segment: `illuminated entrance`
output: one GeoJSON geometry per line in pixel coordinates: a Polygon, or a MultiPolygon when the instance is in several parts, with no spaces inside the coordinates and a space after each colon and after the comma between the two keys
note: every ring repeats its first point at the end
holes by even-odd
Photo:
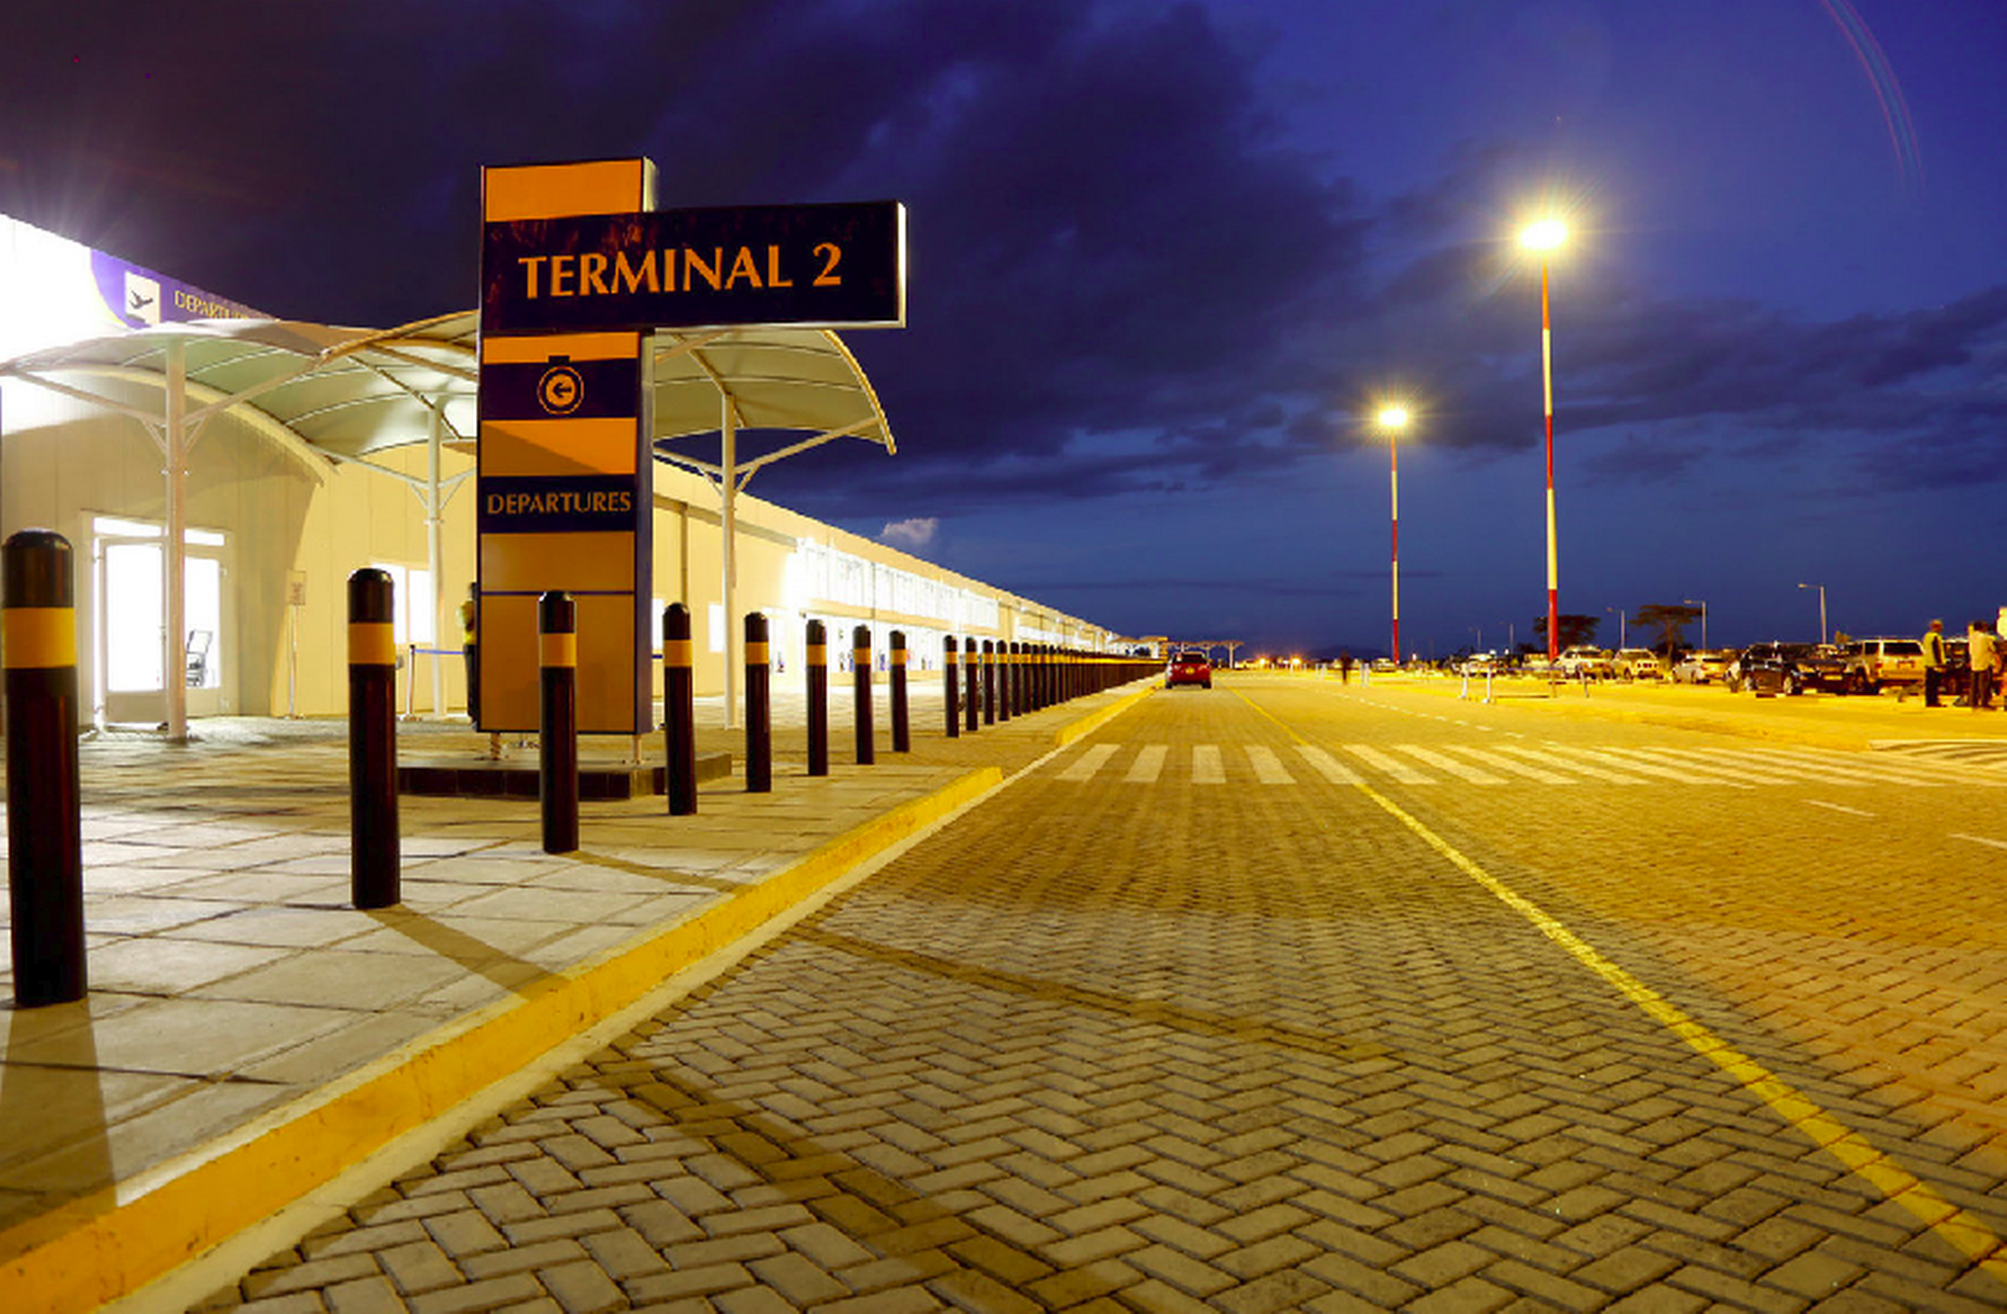
{"type": "Polygon", "coordinates": [[[92,718],[95,723],[162,723],[167,718],[167,679],[180,679],[190,715],[223,715],[234,711],[235,622],[225,586],[228,539],[220,532],[194,528],[186,529],[183,562],[185,628],[180,645],[165,644],[164,529],[158,524],[98,515],[91,523],[89,604],[95,648],[92,718]],[[166,667],[166,653],[177,647],[181,657],[172,673],[166,667]]]}

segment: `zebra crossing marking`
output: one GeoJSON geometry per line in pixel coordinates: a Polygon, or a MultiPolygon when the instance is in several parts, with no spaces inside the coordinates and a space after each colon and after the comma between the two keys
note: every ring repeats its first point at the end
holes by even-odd
{"type": "Polygon", "coordinates": [[[1580,783],[1576,778],[1561,775],[1507,756],[1501,751],[1458,746],[1457,751],[1506,773],[1544,784],[1568,786],[1580,783]]]}
{"type": "MultiPolygon", "coordinates": [[[[1815,777],[1810,772],[1789,772],[1782,774],[1773,771],[1752,769],[1734,759],[1723,762],[1698,750],[1653,746],[1634,750],[1661,758],[1669,758],[1676,762],[1692,765],[1711,773],[1760,785],[1785,785],[1798,784],[1815,777]]],[[[1851,779],[1826,782],[1843,787],[1856,787],[1863,783],[1851,779]]],[[[1726,750],[1711,750],[1724,755],[1726,750]]]]}
{"type": "Polygon", "coordinates": [[[1294,777],[1289,773],[1272,748],[1264,745],[1245,745],[1245,751],[1259,783],[1273,785],[1279,784],[1286,785],[1296,783],[1294,777]]]}
{"type": "Polygon", "coordinates": [[[1884,784],[1893,781],[1925,787],[1939,787],[1949,782],[1941,778],[1925,778],[1898,771],[1888,771],[1857,767],[1848,762],[1836,762],[1821,758],[1805,758],[1765,749],[1748,750],[1757,760],[1776,763],[1794,769],[1803,768],[1823,783],[1830,783],[1839,777],[1867,784],[1884,784]]]}
{"type": "Polygon", "coordinates": [[[1336,760],[1327,750],[1309,744],[1297,744],[1296,748],[1300,755],[1327,780],[1333,784],[1354,785],[1363,783],[1363,778],[1336,760]]]}
{"type": "Polygon", "coordinates": [[[1718,785],[1734,789],[1750,789],[1751,785],[1696,770],[1671,767],[1640,760],[1625,754],[1623,750],[1577,749],[1579,755],[1629,771],[1688,784],[1718,785]]]}
{"type": "MultiPolygon", "coordinates": [[[[1975,784],[1984,787],[2007,786],[2007,778],[1984,772],[1975,773],[1963,766],[1950,763],[1909,759],[1900,760],[1876,759],[1871,755],[1857,755],[1846,760],[1842,769],[1874,774],[1877,778],[1924,784],[1956,785],[1975,784]]],[[[1825,762],[1811,750],[1777,748],[1769,751],[1804,760],[1825,762]]]]}
{"type": "MultiPolygon", "coordinates": [[[[1930,788],[1972,783],[2007,788],[2007,778],[1942,762],[1872,760],[1875,755],[1770,745],[1746,747],[1640,745],[1589,747],[1550,743],[1545,749],[1490,741],[1486,748],[1462,744],[1342,744],[1332,746],[1356,767],[1322,746],[1296,744],[1297,753],[1316,775],[1333,784],[1358,785],[1377,775],[1399,784],[1431,786],[1453,781],[1487,788],[1529,781],[1547,786],[1579,786],[1587,782],[1631,786],[1665,782],[1743,789],[1761,785],[1855,789],[1888,784],[1930,788]]],[[[1172,767],[1171,744],[1095,744],[1058,770],[1057,779],[1077,783],[1094,780],[1125,747],[1135,750],[1119,780],[1132,784],[1157,784],[1172,767]]],[[[1302,784],[1272,745],[1242,744],[1247,770],[1235,767],[1234,778],[1266,785],[1302,784]]],[[[1196,785],[1230,784],[1227,755],[1218,743],[1190,746],[1189,782],[1196,785]]],[[[1841,804],[1821,804],[1836,811],[1853,812],[1841,804]]]]}
{"type": "Polygon", "coordinates": [[[1151,784],[1157,781],[1163,769],[1168,752],[1168,746],[1160,744],[1143,745],[1124,778],[1125,783],[1151,784]]]}
{"type": "Polygon", "coordinates": [[[1641,777],[1572,762],[1549,751],[1520,746],[1509,746],[1501,750],[1519,756],[1523,756],[1548,765],[1573,772],[1608,783],[1622,785],[1641,785],[1647,783],[1641,777]]]}
{"type": "Polygon", "coordinates": [[[1502,778],[1419,745],[1399,744],[1395,748],[1427,765],[1435,767],[1469,783],[1480,785],[1497,785],[1506,783],[1502,778]]]}
{"type": "Polygon", "coordinates": [[[1357,744],[1342,744],[1341,749],[1394,779],[1397,783],[1423,785],[1431,785],[1437,783],[1433,777],[1427,776],[1404,763],[1367,745],[1357,744]]]}
{"type": "Polygon", "coordinates": [[[2007,741],[1997,739],[1955,738],[1951,739],[1877,739],[1869,741],[1871,749],[1913,763],[1926,763],[1971,774],[1964,769],[1976,766],[1992,770],[2007,766],[2007,741]]]}
{"type": "Polygon", "coordinates": [[[1059,773],[1059,779],[1065,781],[1087,781],[1117,752],[1117,744],[1098,744],[1090,747],[1077,759],[1059,773]]]}

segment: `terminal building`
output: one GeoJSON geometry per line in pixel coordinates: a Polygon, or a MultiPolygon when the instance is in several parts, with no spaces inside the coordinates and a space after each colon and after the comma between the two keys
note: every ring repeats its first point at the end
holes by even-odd
{"type": "MultiPolygon", "coordinates": [[[[471,311],[377,331],[287,321],[0,215],[0,536],[31,527],[59,531],[75,548],[80,707],[92,722],[186,728],[186,717],[338,714],[346,708],[345,579],[362,566],[386,569],[396,586],[400,711],[443,716],[465,712],[459,607],[475,577],[476,312],[471,311]]],[[[799,681],[805,621],[827,623],[833,668],[849,662],[851,627],[868,624],[881,663],[892,629],[904,631],[917,673],[938,669],[943,637],[1057,644],[1095,651],[1129,647],[1105,628],[739,491],[764,464],[821,441],[862,439],[856,460],[888,460],[892,432],[867,379],[835,332],[806,329],[657,334],[652,615],[678,600],[690,609],[699,695],[727,692],[739,617],[755,609],[768,616],[776,680],[799,681]],[[738,430],[761,434],[764,450],[732,451],[738,430]],[[726,520],[731,520],[735,580],[726,586],[726,520]]]]}

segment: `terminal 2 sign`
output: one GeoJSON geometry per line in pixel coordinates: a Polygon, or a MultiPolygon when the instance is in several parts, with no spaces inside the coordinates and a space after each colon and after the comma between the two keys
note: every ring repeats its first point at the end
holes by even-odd
{"type": "Polygon", "coordinates": [[[652,729],[652,334],[658,328],[751,326],[896,327],[904,322],[905,215],[897,202],[654,210],[654,166],[644,159],[484,169],[478,487],[479,729],[500,732],[533,731],[540,722],[536,598],[547,589],[570,591],[578,605],[578,728],[589,733],[642,734],[652,729]]]}
{"type": "Polygon", "coordinates": [[[904,207],[896,202],[678,210],[488,223],[484,235],[483,330],[636,329],[762,324],[832,327],[897,327],[904,323],[904,207]]]}

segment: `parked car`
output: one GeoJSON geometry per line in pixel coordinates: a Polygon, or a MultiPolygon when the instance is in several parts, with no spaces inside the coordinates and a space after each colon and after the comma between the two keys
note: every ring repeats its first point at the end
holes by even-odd
{"type": "Polygon", "coordinates": [[[1695,650],[1686,654],[1671,668],[1671,679],[1676,682],[1692,684],[1708,684],[1724,680],[1737,654],[1731,650],[1695,650]]]}
{"type": "Polygon", "coordinates": [[[1208,689],[1212,688],[1212,667],[1207,654],[1196,650],[1187,650],[1176,653],[1167,665],[1165,683],[1167,689],[1182,685],[1195,685],[1208,689]]]}
{"type": "Polygon", "coordinates": [[[1923,648],[1920,640],[1911,638],[1878,637],[1852,641],[1843,649],[1844,679],[1848,693],[1874,694],[1891,685],[1921,685],[1923,678],[1923,648]]]}
{"type": "Polygon", "coordinates": [[[1616,676],[1627,679],[1662,679],[1664,670],[1656,653],[1644,648],[1621,648],[1614,656],[1612,663],[1616,676]]]}
{"type": "Polygon", "coordinates": [[[1561,653],[1558,668],[1560,673],[1569,678],[1587,677],[1592,678],[1609,678],[1614,671],[1611,653],[1591,645],[1574,645],[1561,653]]]}
{"type": "Polygon", "coordinates": [[[1744,650],[1732,665],[1727,683],[1731,692],[1749,691],[1774,694],[1797,695],[1813,689],[1839,693],[1844,688],[1845,668],[1837,653],[1809,644],[1773,642],[1756,645],[1744,650]]]}

